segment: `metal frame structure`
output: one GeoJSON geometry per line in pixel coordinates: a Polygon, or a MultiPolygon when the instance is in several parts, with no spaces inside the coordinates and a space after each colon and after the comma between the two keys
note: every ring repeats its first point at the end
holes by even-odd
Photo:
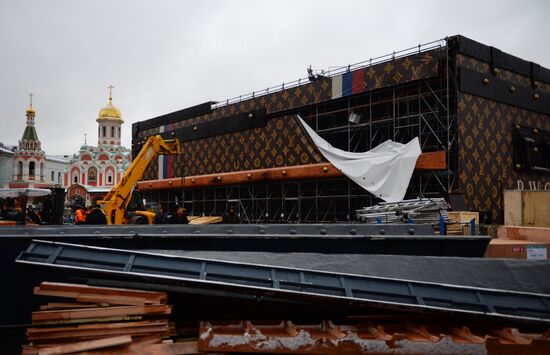
{"type": "MultiPolygon", "coordinates": [[[[407,194],[408,198],[427,197],[440,197],[454,190],[458,182],[455,173],[457,165],[456,92],[454,68],[454,57],[449,49],[449,43],[447,39],[410,49],[346,67],[330,75],[337,75],[348,70],[368,67],[410,55],[436,49],[439,72],[437,76],[366,92],[271,115],[275,117],[279,115],[298,114],[325,139],[336,147],[350,151],[367,151],[388,139],[405,143],[418,135],[423,151],[446,151],[447,170],[415,172],[407,194]],[[349,117],[352,112],[361,115],[359,123],[350,122],[349,117]]],[[[357,209],[375,204],[381,201],[344,177],[331,179],[290,181],[189,189],[178,191],[147,191],[144,196],[149,200],[158,201],[173,211],[174,205],[183,203],[191,215],[222,215],[227,209],[229,201],[234,201],[243,223],[321,223],[341,221],[352,222],[357,209]]],[[[258,97],[261,93],[248,95],[217,104],[216,108],[242,100],[258,97]]],[[[265,94],[289,88],[288,84],[261,92],[265,94]]],[[[303,84],[299,79],[294,86],[303,84]]]]}

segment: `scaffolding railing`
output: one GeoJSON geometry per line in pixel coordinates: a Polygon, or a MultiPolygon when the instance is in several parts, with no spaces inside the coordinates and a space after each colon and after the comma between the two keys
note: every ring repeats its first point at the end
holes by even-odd
{"type": "MultiPolygon", "coordinates": [[[[354,70],[366,68],[383,63],[415,54],[422,53],[433,50],[444,48],[447,44],[447,38],[444,38],[404,49],[399,51],[395,51],[384,55],[344,66],[329,69],[321,75],[328,78],[335,76],[354,70]]],[[[263,89],[217,102],[212,105],[212,109],[220,108],[232,104],[256,98],[284,90],[304,85],[310,83],[310,77],[304,77],[293,81],[287,82],[263,89]]]]}

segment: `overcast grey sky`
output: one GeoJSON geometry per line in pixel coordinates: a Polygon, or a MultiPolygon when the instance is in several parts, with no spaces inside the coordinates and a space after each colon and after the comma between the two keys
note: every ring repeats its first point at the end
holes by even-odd
{"type": "Polygon", "coordinates": [[[71,154],[77,151],[86,132],[89,144],[97,144],[97,113],[107,102],[109,84],[114,85],[113,102],[123,114],[123,143],[130,148],[131,123],[211,100],[219,101],[307,76],[305,70],[310,63],[315,70],[345,65],[456,34],[460,34],[550,68],[550,1],[469,1],[321,1],[282,0],[274,1],[178,1],[158,0],[152,1],[0,0],[0,143],[17,145],[25,126],[25,113],[30,92],[34,93],[34,106],[37,112],[36,126],[45,154],[71,154]]]}

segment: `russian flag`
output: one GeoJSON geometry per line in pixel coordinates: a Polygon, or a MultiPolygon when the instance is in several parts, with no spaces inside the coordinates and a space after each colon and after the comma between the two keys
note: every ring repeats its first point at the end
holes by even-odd
{"type": "Polygon", "coordinates": [[[167,156],[162,155],[158,156],[158,179],[165,179],[174,177],[173,174],[173,156],[167,156]]]}
{"type": "MultiPolygon", "coordinates": [[[[165,179],[173,177],[173,156],[169,156],[159,155],[158,158],[158,179],[165,179]]],[[[173,131],[175,127],[173,123],[166,125],[161,125],[159,128],[159,134],[163,133],[167,131],[173,131]]]]}
{"type": "Polygon", "coordinates": [[[363,80],[364,76],[364,69],[360,69],[353,71],[349,72],[336,76],[332,77],[332,99],[336,99],[342,97],[362,92],[365,89],[363,80]]]}

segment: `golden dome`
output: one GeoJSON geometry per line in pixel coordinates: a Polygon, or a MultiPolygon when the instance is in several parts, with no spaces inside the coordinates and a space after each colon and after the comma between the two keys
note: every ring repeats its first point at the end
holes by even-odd
{"type": "Polygon", "coordinates": [[[109,98],[109,101],[107,105],[99,111],[99,115],[98,120],[105,119],[109,119],[122,120],[121,118],[121,114],[118,108],[115,107],[112,103],[112,98],[109,98]]]}
{"type": "Polygon", "coordinates": [[[26,111],[26,112],[27,115],[32,114],[30,115],[35,115],[35,111],[33,107],[32,106],[32,105],[28,107],[26,111]]]}

